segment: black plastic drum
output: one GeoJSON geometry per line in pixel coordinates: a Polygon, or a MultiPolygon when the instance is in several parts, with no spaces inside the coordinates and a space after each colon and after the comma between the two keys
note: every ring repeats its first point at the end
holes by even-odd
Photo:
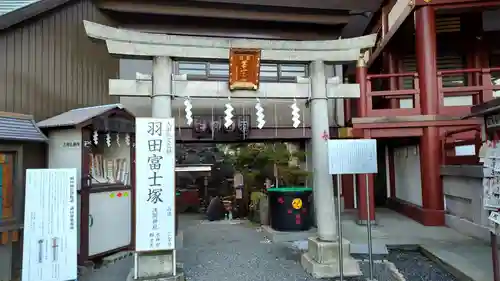
{"type": "Polygon", "coordinates": [[[273,229],[279,231],[302,231],[309,230],[312,224],[312,220],[310,212],[310,197],[312,194],[312,188],[300,187],[282,187],[280,188],[273,188],[267,189],[268,193],[270,213],[270,224],[273,229]]]}

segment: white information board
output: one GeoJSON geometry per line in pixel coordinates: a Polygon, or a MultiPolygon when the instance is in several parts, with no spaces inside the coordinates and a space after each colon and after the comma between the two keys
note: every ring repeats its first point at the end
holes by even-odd
{"type": "Polygon", "coordinates": [[[329,173],[338,175],[347,174],[360,174],[377,173],[377,148],[375,139],[348,139],[346,140],[328,140],[329,173]]]}
{"type": "Polygon", "coordinates": [[[482,147],[480,156],[483,162],[483,204],[484,208],[489,209],[495,210],[500,208],[500,143],[497,142],[487,141],[484,147],[482,147]]]}
{"type": "Polygon", "coordinates": [[[28,169],[26,173],[26,182],[24,228],[22,274],[22,281],[64,281],[77,279],[77,210],[77,169],[28,169]]]}
{"type": "Polygon", "coordinates": [[[140,252],[175,249],[175,123],[173,118],[136,118],[136,143],[135,147],[136,155],[136,223],[135,227],[136,231],[135,241],[136,251],[140,252]]]}

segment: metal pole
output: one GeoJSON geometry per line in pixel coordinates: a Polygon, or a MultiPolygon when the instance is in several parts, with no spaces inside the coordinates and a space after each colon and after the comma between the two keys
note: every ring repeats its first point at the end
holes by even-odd
{"type": "Polygon", "coordinates": [[[344,281],[343,262],[343,237],[342,232],[341,211],[341,202],[340,195],[341,175],[336,175],[337,179],[337,210],[338,214],[337,219],[337,229],[339,244],[338,256],[339,264],[340,281],[344,281]]]}
{"type": "MultiPolygon", "coordinates": [[[[492,254],[493,276],[493,281],[500,281],[500,276],[498,258],[498,248],[497,237],[496,233],[492,232],[490,232],[490,241],[492,254]]],[[[495,225],[495,229],[499,228],[495,225]]]]}
{"type": "Polygon", "coordinates": [[[372,234],[371,223],[370,202],[369,181],[369,175],[365,173],[366,194],[367,215],[367,222],[368,242],[369,266],[369,275],[370,281],[373,281],[373,266],[372,245],[372,234]]]}
{"type": "Polygon", "coordinates": [[[176,260],[177,262],[176,254],[176,250],[174,250],[176,249],[172,250],[172,257],[173,269],[172,273],[173,271],[173,276],[176,276],[177,275],[176,260]]]}
{"type": "Polygon", "coordinates": [[[134,279],[138,279],[138,253],[136,252],[134,252],[134,279]]]}

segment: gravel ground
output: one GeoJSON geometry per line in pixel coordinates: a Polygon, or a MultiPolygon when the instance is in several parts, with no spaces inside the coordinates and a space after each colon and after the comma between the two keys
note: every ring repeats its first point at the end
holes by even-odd
{"type": "MultiPolygon", "coordinates": [[[[390,270],[386,262],[378,261],[374,261],[373,270],[373,276],[375,280],[382,281],[400,281],[400,279],[397,279],[393,271],[390,270]]],[[[369,281],[369,262],[367,261],[359,261],[360,267],[367,281],[368,279],[369,281]]]]}
{"type": "Polygon", "coordinates": [[[244,222],[240,224],[206,223],[197,224],[184,230],[184,249],[180,251],[179,258],[184,264],[186,280],[193,281],[212,281],[216,280],[239,281],[261,281],[265,280],[274,281],[321,281],[307,275],[298,262],[300,252],[291,250],[284,245],[272,244],[265,240],[262,234],[257,232],[255,228],[244,222]]]}
{"type": "Polygon", "coordinates": [[[395,264],[398,269],[405,277],[409,281],[457,281],[457,279],[437,264],[419,252],[417,251],[394,250],[390,250],[388,257],[389,261],[395,264]]]}
{"type": "MultiPolygon", "coordinates": [[[[184,249],[179,252],[179,260],[184,263],[184,269],[187,281],[210,281],[217,280],[240,281],[289,281],[293,280],[302,281],[327,281],[327,279],[316,279],[305,273],[300,263],[301,250],[292,248],[290,244],[275,244],[266,239],[258,229],[247,222],[239,224],[229,224],[221,222],[199,222],[184,229],[184,249]]],[[[386,272],[384,265],[378,263],[375,267],[375,272],[382,274],[386,272]]],[[[345,281],[365,281],[365,278],[346,278],[345,281]]],[[[384,278],[383,281],[392,281],[392,278],[384,278]]],[[[363,271],[369,267],[361,265],[363,271]]]]}

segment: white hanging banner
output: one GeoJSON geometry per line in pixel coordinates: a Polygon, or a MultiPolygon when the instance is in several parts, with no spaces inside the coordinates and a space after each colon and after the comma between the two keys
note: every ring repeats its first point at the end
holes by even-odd
{"type": "Polygon", "coordinates": [[[328,140],[329,173],[338,175],[347,174],[361,174],[376,173],[378,172],[377,159],[377,147],[375,139],[350,139],[348,140],[328,140]]]}
{"type": "Polygon", "coordinates": [[[135,239],[136,251],[140,252],[164,250],[175,250],[175,122],[173,118],[136,118],[136,188],[136,234],[135,239]]]}
{"type": "Polygon", "coordinates": [[[24,226],[22,273],[22,281],[64,281],[77,279],[77,210],[77,169],[28,169],[26,173],[26,180],[24,226]]]}

